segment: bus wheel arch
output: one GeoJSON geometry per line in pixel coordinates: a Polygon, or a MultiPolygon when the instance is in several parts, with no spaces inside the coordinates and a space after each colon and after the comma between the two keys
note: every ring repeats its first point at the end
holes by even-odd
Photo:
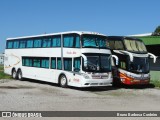
{"type": "Polygon", "coordinates": [[[61,87],[66,88],[68,87],[68,83],[66,75],[63,73],[62,72],[59,76],[58,83],[61,87]]]}
{"type": "Polygon", "coordinates": [[[22,70],[19,68],[17,71],[17,78],[20,80],[24,79],[23,78],[22,70]]]}
{"type": "Polygon", "coordinates": [[[15,68],[12,68],[11,75],[12,73],[12,78],[15,79],[17,79],[17,73],[15,68]]]}

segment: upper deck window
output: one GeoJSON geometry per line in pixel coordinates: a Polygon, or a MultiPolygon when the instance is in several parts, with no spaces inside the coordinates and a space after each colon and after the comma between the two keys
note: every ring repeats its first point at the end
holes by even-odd
{"type": "Polygon", "coordinates": [[[55,47],[60,47],[61,45],[61,36],[53,36],[52,41],[52,45],[50,46],[55,47]]]}
{"type": "Polygon", "coordinates": [[[63,47],[74,48],[80,48],[80,36],[75,34],[67,34],[69,35],[64,35],[63,40],[63,47]]]}
{"type": "Polygon", "coordinates": [[[13,47],[13,41],[7,41],[7,45],[6,48],[8,49],[12,49],[13,47]]]}
{"type": "Polygon", "coordinates": [[[147,52],[147,50],[143,42],[135,40],[131,40],[125,39],[124,41],[126,48],[128,51],[139,52],[147,52]]]}
{"type": "Polygon", "coordinates": [[[20,41],[19,45],[20,43],[19,48],[25,48],[26,46],[26,41],[24,40],[20,40],[19,43],[20,41]]]}
{"type": "Polygon", "coordinates": [[[41,39],[37,39],[35,40],[34,41],[34,48],[40,48],[41,47],[42,41],[41,39]]]}
{"type": "Polygon", "coordinates": [[[47,48],[51,46],[51,38],[44,38],[42,42],[42,47],[47,48]]]}
{"type": "Polygon", "coordinates": [[[26,47],[29,48],[33,48],[33,40],[27,40],[27,44],[26,47]]]}
{"type": "Polygon", "coordinates": [[[17,39],[15,42],[14,40],[13,47],[14,48],[19,48],[19,41],[17,39]]]}
{"type": "Polygon", "coordinates": [[[108,42],[105,36],[95,35],[83,35],[82,38],[82,47],[85,48],[107,48],[108,46],[107,47],[107,42],[108,42]]]}
{"type": "Polygon", "coordinates": [[[117,40],[109,40],[109,45],[112,50],[124,50],[124,46],[122,42],[123,41],[117,40]]]}

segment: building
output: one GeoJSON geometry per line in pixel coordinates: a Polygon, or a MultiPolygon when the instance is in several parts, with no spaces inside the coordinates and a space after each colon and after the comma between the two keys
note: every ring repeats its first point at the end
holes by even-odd
{"type": "Polygon", "coordinates": [[[0,54],[0,65],[3,65],[4,63],[4,54],[0,54]]]}
{"type": "Polygon", "coordinates": [[[160,80],[160,36],[151,36],[151,34],[147,34],[149,33],[145,34],[131,35],[134,37],[140,38],[145,44],[148,52],[152,53],[157,56],[157,60],[156,63],[151,62],[154,60],[150,60],[151,77],[152,80],[160,80]]]}

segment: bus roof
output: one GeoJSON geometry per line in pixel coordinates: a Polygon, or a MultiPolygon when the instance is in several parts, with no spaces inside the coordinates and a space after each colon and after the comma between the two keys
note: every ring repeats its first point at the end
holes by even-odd
{"type": "Polygon", "coordinates": [[[141,39],[134,37],[121,36],[107,36],[107,38],[111,39],[122,40],[127,39],[132,40],[143,41],[141,39]]]}
{"type": "Polygon", "coordinates": [[[95,32],[83,31],[70,31],[66,32],[61,32],[57,33],[43,34],[38,35],[26,36],[19,37],[11,38],[7,38],[7,40],[14,40],[19,39],[32,38],[40,37],[44,37],[47,36],[45,37],[50,36],[56,35],[67,34],[73,34],[74,33],[82,35],[83,34],[88,34],[99,35],[106,36],[106,35],[95,32]]]}

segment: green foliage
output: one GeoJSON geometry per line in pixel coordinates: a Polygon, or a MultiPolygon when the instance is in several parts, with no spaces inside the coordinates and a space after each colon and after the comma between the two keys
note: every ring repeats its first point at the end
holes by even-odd
{"type": "Polygon", "coordinates": [[[160,36],[160,26],[158,26],[155,30],[152,35],[155,36],[160,36]]]}
{"type": "Polygon", "coordinates": [[[154,32],[156,33],[160,33],[160,26],[158,26],[154,32]]]}
{"type": "Polygon", "coordinates": [[[160,88],[160,80],[151,80],[151,83],[155,85],[155,87],[156,87],[160,88]]]}
{"type": "Polygon", "coordinates": [[[3,79],[11,79],[11,76],[8,75],[4,73],[4,68],[1,64],[0,67],[0,80],[3,79]]]}

